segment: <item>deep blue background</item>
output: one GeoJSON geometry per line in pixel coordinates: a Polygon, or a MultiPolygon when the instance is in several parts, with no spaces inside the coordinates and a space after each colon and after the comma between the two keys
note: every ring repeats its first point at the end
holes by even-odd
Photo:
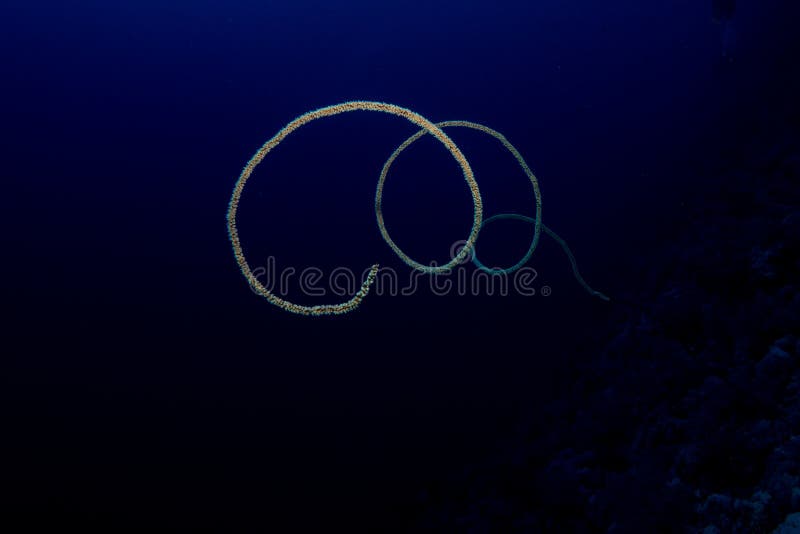
{"type": "MultiPolygon", "coordinates": [[[[263,529],[289,518],[301,524],[401,527],[418,492],[494,450],[524,413],[563,393],[571,356],[612,336],[601,328],[615,307],[590,297],[575,283],[560,249],[544,236],[531,264],[554,293],[546,297],[368,297],[359,310],[344,317],[313,319],[289,315],[252,294],[235,265],[226,233],[225,212],[238,172],[259,146],[294,117],[314,108],[353,99],[386,101],[410,108],[433,120],[472,120],[499,130],[521,151],[541,181],[545,223],[568,240],[589,283],[612,296],[634,294],[643,276],[642,261],[684,223],[684,202],[705,190],[704,172],[734,164],[749,124],[786,106],[797,89],[795,22],[783,1],[739,1],[732,40],[723,44],[723,25],[712,22],[710,2],[547,0],[532,2],[290,2],[200,1],[36,3],[11,0],[0,8],[2,183],[4,299],[7,311],[6,456],[19,516],[118,524],[158,521],[174,526],[255,525],[263,529]]],[[[240,220],[241,237],[254,265],[274,254],[280,266],[363,269],[375,261],[409,274],[380,238],[372,212],[375,182],[384,159],[415,129],[398,118],[361,113],[316,122],[293,135],[260,166],[245,191],[240,220]]],[[[468,235],[472,206],[458,169],[436,143],[425,139],[410,149],[391,175],[383,205],[393,238],[416,259],[445,261],[450,244],[468,235]]],[[[513,159],[490,139],[471,132],[449,131],[474,165],[489,215],[505,211],[531,213],[531,194],[513,159]]],[[[507,221],[485,231],[483,261],[510,264],[524,252],[532,230],[507,221]]]]}

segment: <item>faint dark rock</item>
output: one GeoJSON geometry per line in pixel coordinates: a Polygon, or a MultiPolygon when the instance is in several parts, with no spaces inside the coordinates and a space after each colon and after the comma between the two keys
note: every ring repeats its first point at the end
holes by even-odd
{"type": "Polygon", "coordinates": [[[712,519],[715,527],[723,532],[740,533],[763,532],[766,526],[766,511],[772,497],[767,493],[759,490],[749,499],[741,499],[721,494],[713,494],[697,507],[697,513],[702,517],[712,519]]]}
{"type": "Polygon", "coordinates": [[[794,513],[788,515],[785,519],[773,532],[773,534],[797,534],[800,530],[800,512],[794,513]]]}
{"type": "Polygon", "coordinates": [[[776,274],[774,267],[771,264],[771,260],[776,252],[772,249],[763,249],[759,246],[756,246],[751,249],[750,258],[751,267],[755,274],[762,279],[767,280],[771,280],[775,278],[776,274]]]}
{"type": "Polygon", "coordinates": [[[790,354],[776,344],[772,346],[762,360],[756,366],[756,371],[760,378],[768,379],[770,385],[774,385],[789,378],[786,374],[788,370],[792,368],[793,364],[792,358],[790,354]]]}

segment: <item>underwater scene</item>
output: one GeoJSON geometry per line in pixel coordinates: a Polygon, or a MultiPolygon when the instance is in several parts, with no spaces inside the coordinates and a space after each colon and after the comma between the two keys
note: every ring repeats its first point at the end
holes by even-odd
{"type": "Polygon", "coordinates": [[[128,0],[67,2],[4,0],[0,6],[0,62],[4,317],[0,401],[1,532],[145,532],[800,533],[800,3],[786,0],[645,0],[371,1],[128,0]]]}

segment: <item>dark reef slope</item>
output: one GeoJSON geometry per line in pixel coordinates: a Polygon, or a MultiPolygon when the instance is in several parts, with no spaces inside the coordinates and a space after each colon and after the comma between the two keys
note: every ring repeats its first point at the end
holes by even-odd
{"type": "Polygon", "coordinates": [[[794,128],[754,136],[717,175],[712,193],[701,196],[661,256],[647,259],[647,282],[619,304],[610,328],[619,334],[601,350],[587,351],[572,370],[571,389],[549,405],[536,407],[510,444],[489,461],[468,467],[457,480],[426,489],[419,503],[420,525],[436,531],[457,526],[469,531],[638,532],[772,532],[797,532],[789,525],[800,524],[800,504],[800,279],[800,141],[794,128]]]}

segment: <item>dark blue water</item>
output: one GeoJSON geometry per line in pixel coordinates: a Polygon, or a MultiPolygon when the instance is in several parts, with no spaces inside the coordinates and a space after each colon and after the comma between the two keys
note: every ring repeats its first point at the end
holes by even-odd
{"type": "MultiPolygon", "coordinates": [[[[5,2],[0,11],[2,178],[5,326],[4,453],[13,517],[44,524],[147,528],[271,531],[288,521],[298,529],[417,530],[428,515],[449,517],[424,499],[432,487],[456,488],[467,467],[487,463],[545,403],[570,402],[576,362],[590,360],[635,312],[654,264],[680,229],[692,228],[689,207],[716,193],[720,169],[735,167],[752,151],[754,136],[780,123],[782,140],[797,116],[797,11],[784,2],[737,2],[735,14],[715,22],[710,1],[546,1],[535,2],[183,2],[5,2]],[[258,148],[288,122],[305,111],[350,100],[379,100],[407,107],[432,120],[473,120],[502,132],[523,154],[541,183],[544,222],[568,242],[589,285],[613,297],[611,304],[591,297],[572,277],[567,259],[555,242],[543,235],[533,258],[536,296],[434,296],[426,276],[411,296],[370,295],[355,312],[339,317],[307,318],[289,314],[253,294],[236,266],[226,230],[226,210],[238,173],[258,148]]],[[[398,117],[352,112],[310,124],[290,136],[257,169],[245,190],[238,218],[242,241],[254,268],[274,257],[278,268],[347,268],[359,273],[377,261],[407,278],[413,274],[382,241],[374,217],[375,186],[383,161],[416,128],[398,117]]],[[[473,206],[457,165],[439,143],[423,138],[399,158],[386,185],[384,210],[393,240],[420,262],[446,262],[451,245],[469,235],[473,206]]],[[[474,167],[488,216],[505,211],[533,215],[531,184],[499,143],[474,131],[447,130],[474,167]]],[[[511,265],[524,254],[534,230],[521,222],[501,221],[481,232],[480,255],[485,264],[511,265]]],[[[294,284],[286,297],[307,304],[346,300],[333,295],[309,298],[294,284]]]]}

